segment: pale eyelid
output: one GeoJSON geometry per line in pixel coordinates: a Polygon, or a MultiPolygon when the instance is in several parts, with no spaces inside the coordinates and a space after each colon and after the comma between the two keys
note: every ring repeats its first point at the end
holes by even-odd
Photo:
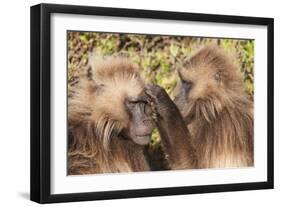
{"type": "Polygon", "coordinates": [[[133,98],[127,100],[129,101],[127,102],[136,104],[139,103],[147,103],[147,102],[144,98],[140,97],[136,97],[138,98],[133,98]]]}
{"type": "Polygon", "coordinates": [[[221,71],[219,71],[214,75],[214,79],[218,81],[222,80],[221,79],[221,71]]]}

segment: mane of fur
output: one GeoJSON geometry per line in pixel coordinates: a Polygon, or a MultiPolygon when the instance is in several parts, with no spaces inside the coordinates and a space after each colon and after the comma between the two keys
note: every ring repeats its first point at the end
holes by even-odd
{"type": "Polygon", "coordinates": [[[185,106],[182,110],[184,117],[189,117],[191,121],[188,126],[191,132],[196,149],[197,149],[202,168],[209,167],[232,167],[253,166],[253,103],[250,98],[244,90],[242,77],[239,70],[228,55],[222,50],[215,46],[209,46],[200,51],[188,60],[185,66],[188,70],[181,71],[184,78],[195,83],[193,88],[191,89],[189,97],[185,106]],[[214,82],[213,75],[215,71],[219,71],[222,79],[219,87],[214,82]]]}
{"type": "Polygon", "coordinates": [[[69,174],[84,174],[102,172],[123,172],[136,171],[141,169],[145,170],[146,168],[141,147],[137,146],[129,141],[119,137],[120,131],[128,126],[129,118],[123,103],[127,97],[134,97],[139,95],[143,89],[143,83],[137,71],[137,67],[124,58],[101,58],[91,57],[89,67],[82,72],[77,85],[72,96],[69,98],[68,109],[69,144],[68,153],[68,164],[69,174]]]}

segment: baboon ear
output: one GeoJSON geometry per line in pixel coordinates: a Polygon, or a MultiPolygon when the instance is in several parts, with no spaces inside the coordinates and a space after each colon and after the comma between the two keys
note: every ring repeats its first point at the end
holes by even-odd
{"type": "Polygon", "coordinates": [[[191,62],[189,57],[188,57],[184,59],[182,63],[182,68],[185,69],[189,69],[191,66],[191,62]]]}
{"type": "Polygon", "coordinates": [[[89,83],[90,84],[95,86],[95,88],[98,87],[99,84],[96,82],[95,73],[95,66],[96,58],[92,53],[88,53],[88,62],[86,66],[82,68],[81,72],[80,73],[80,78],[85,81],[89,83]]]}
{"type": "Polygon", "coordinates": [[[180,65],[180,66],[177,71],[178,71],[178,74],[181,80],[183,80],[183,76],[182,76],[185,70],[188,70],[186,69],[190,68],[190,60],[189,58],[185,58],[180,65]]]}
{"type": "Polygon", "coordinates": [[[181,81],[183,80],[183,76],[182,76],[184,68],[183,67],[179,67],[181,68],[178,68],[177,73],[178,71],[178,75],[181,81]]]}
{"type": "Polygon", "coordinates": [[[85,78],[89,80],[93,80],[93,71],[92,66],[88,64],[82,71],[82,78],[85,78]]]}
{"type": "Polygon", "coordinates": [[[94,94],[94,93],[98,93],[102,92],[104,88],[104,84],[100,83],[97,82],[94,76],[95,75],[93,70],[93,66],[88,64],[85,68],[84,67],[80,73],[80,87],[88,89],[87,90],[87,91],[94,94]]]}
{"type": "Polygon", "coordinates": [[[88,53],[88,62],[86,66],[82,69],[81,76],[83,78],[85,78],[89,80],[94,80],[94,76],[93,78],[95,67],[94,69],[95,65],[96,58],[93,53],[88,53]]]}

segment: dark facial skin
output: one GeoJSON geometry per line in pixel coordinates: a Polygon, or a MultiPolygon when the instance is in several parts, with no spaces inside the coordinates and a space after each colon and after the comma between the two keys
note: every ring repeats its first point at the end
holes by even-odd
{"type": "Polygon", "coordinates": [[[154,127],[154,126],[152,118],[152,110],[150,104],[149,105],[147,99],[148,97],[144,94],[143,94],[136,98],[127,98],[124,103],[130,118],[130,120],[128,128],[124,130],[123,134],[137,144],[141,145],[145,145],[149,143],[151,138],[152,131],[154,127]]]}
{"type": "MultiPolygon", "coordinates": [[[[174,102],[177,106],[180,111],[182,111],[185,105],[188,100],[188,95],[192,88],[192,83],[187,81],[183,80],[181,76],[180,75],[180,80],[181,80],[179,93],[175,96],[174,102]]],[[[183,117],[185,123],[188,124],[191,120],[194,117],[191,115],[189,116],[183,117]]]]}
{"type": "Polygon", "coordinates": [[[181,78],[181,85],[179,93],[177,94],[174,100],[174,101],[179,108],[181,108],[182,105],[184,105],[184,102],[185,104],[188,96],[188,94],[192,87],[192,83],[190,82],[183,81],[181,78]]]}

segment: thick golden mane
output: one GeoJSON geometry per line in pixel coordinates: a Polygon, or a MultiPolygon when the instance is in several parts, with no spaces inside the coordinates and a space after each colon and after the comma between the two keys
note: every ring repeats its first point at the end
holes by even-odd
{"type": "Polygon", "coordinates": [[[124,58],[116,57],[109,57],[105,58],[97,57],[90,57],[89,66],[82,74],[73,95],[69,100],[69,122],[72,126],[78,123],[84,123],[90,125],[94,125],[96,130],[96,135],[101,139],[103,139],[104,146],[107,147],[111,137],[119,133],[122,129],[126,127],[129,119],[124,106],[125,98],[138,96],[143,91],[144,84],[139,74],[136,66],[124,58]]]}
{"type": "Polygon", "coordinates": [[[183,111],[190,113],[196,114],[205,118],[209,122],[215,118],[217,114],[221,112],[223,108],[235,108],[246,103],[248,106],[249,98],[245,91],[242,74],[237,66],[233,56],[217,46],[213,45],[205,47],[185,62],[183,68],[180,72],[185,81],[192,82],[193,85],[188,98],[188,103],[183,111]],[[215,74],[219,74],[219,80],[215,80],[215,74]]]}
{"type": "Polygon", "coordinates": [[[68,157],[68,168],[70,174],[82,174],[104,172],[125,172],[132,171],[132,164],[134,157],[131,157],[127,154],[133,154],[140,158],[135,163],[143,164],[139,168],[143,170],[147,169],[141,149],[135,146],[131,146],[124,140],[118,138],[122,129],[128,126],[129,118],[124,105],[125,98],[137,96],[143,91],[144,84],[138,72],[138,68],[126,59],[118,57],[111,57],[105,58],[91,57],[89,61],[89,66],[84,69],[81,73],[78,84],[74,87],[74,91],[68,100],[68,124],[69,134],[68,157]]]}
{"type": "Polygon", "coordinates": [[[181,111],[188,123],[188,127],[191,132],[200,160],[202,160],[201,167],[234,167],[249,166],[253,165],[253,103],[249,96],[245,91],[241,74],[232,57],[226,52],[216,46],[209,46],[202,49],[187,61],[184,67],[180,72],[185,81],[192,83],[192,87],[185,104],[181,111]]]}

